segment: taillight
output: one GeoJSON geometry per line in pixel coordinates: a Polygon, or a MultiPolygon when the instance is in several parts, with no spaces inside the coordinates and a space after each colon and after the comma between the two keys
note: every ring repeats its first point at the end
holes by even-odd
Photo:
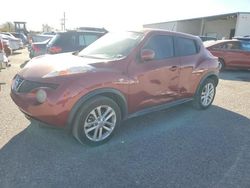
{"type": "Polygon", "coordinates": [[[33,44],[32,43],[32,48],[35,52],[39,52],[41,50],[37,45],[33,44]]]}
{"type": "Polygon", "coordinates": [[[48,50],[49,53],[52,54],[60,53],[62,50],[63,49],[57,46],[53,46],[55,47],[49,47],[48,50]]]}

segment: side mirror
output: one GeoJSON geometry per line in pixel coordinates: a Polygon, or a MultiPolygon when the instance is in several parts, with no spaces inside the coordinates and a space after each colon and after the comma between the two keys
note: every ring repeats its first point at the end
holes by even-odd
{"type": "Polygon", "coordinates": [[[149,61],[154,59],[155,57],[155,52],[153,50],[149,49],[143,49],[141,52],[141,60],[145,61],[149,61]]]}

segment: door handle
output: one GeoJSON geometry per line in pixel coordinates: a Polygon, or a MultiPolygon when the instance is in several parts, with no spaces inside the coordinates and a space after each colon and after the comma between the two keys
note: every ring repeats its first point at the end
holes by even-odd
{"type": "Polygon", "coordinates": [[[178,67],[177,66],[173,66],[169,69],[172,71],[176,71],[178,67]]]}

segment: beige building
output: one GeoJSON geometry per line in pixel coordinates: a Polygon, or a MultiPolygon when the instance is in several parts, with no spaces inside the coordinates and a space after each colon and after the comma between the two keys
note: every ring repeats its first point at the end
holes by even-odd
{"type": "Polygon", "coordinates": [[[232,13],[220,15],[211,16],[198,18],[183,20],[172,21],[166,22],[147,24],[143,25],[144,28],[154,28],[163,29],[181,32],[187,33],[195,35],[206,36],[216,37],[217,39],[228,38],[226,39],[231,38],[235,36],[241,36],[250,35],[250,12],[239,12],[235,13],[232,13]]]}

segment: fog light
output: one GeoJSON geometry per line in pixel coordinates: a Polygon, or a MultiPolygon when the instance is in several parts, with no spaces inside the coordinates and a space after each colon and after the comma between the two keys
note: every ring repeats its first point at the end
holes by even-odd
{"type": "Polygon", "coordinates": [[[36,94],[36,98],[39,103],[44,103],[45,102],[47,98],[47,94],[45,90],[41,89],[39,89],[36,94]]]}

